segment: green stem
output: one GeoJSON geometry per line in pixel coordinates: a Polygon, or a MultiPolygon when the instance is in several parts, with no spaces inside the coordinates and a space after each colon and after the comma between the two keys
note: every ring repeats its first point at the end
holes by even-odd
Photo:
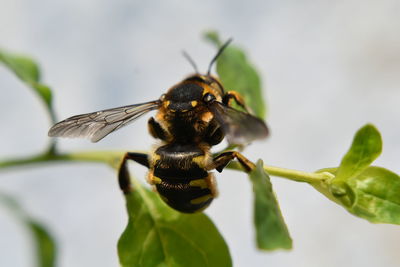
{"type": "MultiPolygon", "coordinates": [[[[82,151],[78,152],[61,154],[45,153],[30,157],[10,160],[0,162],[0,169],[17,166],[56,161],[89,162],[105,163],[113,168],[117,169],[125,152],[123,151],[82,151]]],[[[285,178],[293,181],[311,183],[317,183],[335,177],[330,172],[321,172],[317,173],[300,171],[265,165],[264,166],[265,171],[271,175],[285,178]]],[[[232,162],[226,167],[230,169],[244,171],[238,162],[232,162]]]]}
{"type": "MultiPolygon", "coordinates": [[[[322,172],[318,173],[301,171],[289,169],[277,167],[272,166],[264,165],[264,170],[272,176],[276,176],[285,178],[293,181],[300,182],[313,183],[317,183],[325,180],[334,178],[334,175],[328,172],[322,172]]],[[[226,167],[234,170],[239,170],[243,171],[243,169],[238,162],[232,162],[226,167]]]]}
{"type": "Polygon", "coordinates": [[[288,169],[265,165],[264,170],[268,173],[273,176],[277,176],[300,182],[314,183],[334,178],[334,175],[328,172],[315,173],[313,172],[307,172],[295,170],[288,169]]]}
{"type": "Polygon", "coordinates": [[[92,162],[105,163],[109,165],[114,168],[117,168],[120,161],[125,152],[121,151],[81,151],[83,152],[78,152],[61,154],[45,153],[25,158],[21,158],[8,160],[0,162],[0,168],[6,168],[19,166],[24,165],[30,165],[40,163],[56,161],[63,161],[92,162]]]}

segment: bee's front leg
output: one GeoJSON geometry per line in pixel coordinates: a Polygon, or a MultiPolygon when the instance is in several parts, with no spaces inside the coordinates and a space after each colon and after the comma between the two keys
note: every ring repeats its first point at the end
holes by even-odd
{"type": "Polygon", "coordinates": [[[143,153],[127,152],[124,156],[118,171],[118,180],[120,189],[122,190],[124,194],[128,194],[132,191],[130,179],[130,176],[127,164],[127,160],[132,160],[140,164],[149,168],[149,164],[148,155],[143,153]]]}
{"type": "Polygon", "coordinates": [[[148,122],[148,130],[149,132],[154,138],[166,141],[168,140],[168,135],[167,133],[156,120],[152,117],[151,117],[148,122]]]}
{"type": "Polygon", "coordinates": [[[222,101],[224,104],[228,106],[232,106],[232,101],[233,99],[236,103],[238,105],[244,109],[249,113],[251,114],[253,113],[250,108],[246,105],[244,99],[241,95],[241,94],[235,91],[228,91],[224,96],[222,101]]]}
{"type": "Polygon", "coordinates": [[[229,162],[236,158],[238,161],[242,166],[246,172],[250,172],[251,171],[255,168],[255,164],[253,163],[245,157],[240,153],[235,151],[229,151],[221,154],[216,157],[213,161],[213,168],[215,168],[218,172],[222,172],[223,169],[227,166],[229,162]]]}

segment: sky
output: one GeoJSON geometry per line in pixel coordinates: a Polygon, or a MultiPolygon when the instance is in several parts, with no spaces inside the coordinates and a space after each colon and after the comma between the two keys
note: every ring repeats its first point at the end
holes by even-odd
{"type": "MultiPolygon", "coordinates": [[[[381,131],[384,142],[383,153],[375,164],[399,173],[400,99],[400,2],[393,0],[371,1],[226,1],[99,1],[2,0],[0,12],[0,48],[31,55],[40,63],[44,82],[52,87],[54,94],[54,105],[59,119],[82,113],[153,100],[193,71],[181,54],[182,49],[187,51],[196,62],[200,70],[205,71],[216,50],[201,37],[206,30],[216,29],[224,39],[232,37],[235,44],[242,47],[261,74],[268,109],[267,122],[272,133],[268,140],[254,143],[243,152],[250,159],[262,158],[266,164],[307,171],[338,165],[358,128],[371,122],[381,131]]],[[[351,215],[306,184],[273,177],[272,182],[294,244],[293,251],[260,252],[255,247],[252,217],[252,190],[246,176],[229,170],[217,175],[220,195],[206,211],[226,239],[236,266],[292,266],[301,267],[326,266],[399,266],[398,246],[400,235],[398,226],[372,224],[351,215]]],[[[58,266],[118,266],[116,243],[126,224],[124,201],[118,188],[114,171],[103,165],[72,163],[0,171],[0,191],[15,196],[28,211],[45,224],[56,238],[59,248],[58,266]]],[[[50,124],[39,99],[4,68],[0,66],[0,116],[3,126],[0,135],[0,159],[30,155],[42,151],[49,141],[47,135],[50,124]]],[[[30,266],[34,256],[29,235],[6,208],[0,206],[0,266],[30,266]]],[[[155,143],[147,132],[147,118],[143,118],[95,144],[82,140],[59,140],[60,151],[115,149],[126,150],[147,150],[155,143]]],[[[130,164],[130,171],[144,181],[146,169],[136,164],[130,164]]]]}

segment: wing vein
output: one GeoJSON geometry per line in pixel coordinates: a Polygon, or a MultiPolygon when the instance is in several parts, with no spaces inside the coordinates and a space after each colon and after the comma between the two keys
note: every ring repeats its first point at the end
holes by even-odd
{"type": "Polygon", "coordinates": [[[150,111],[158,109],[160,105],[160,100],[153,101],[139,104],[125,106],[79,115],[73,116],[54,125],[49,131],[48,135],[52,137],[88,138],[93,142],[97,142],[112,132],[119,129],[150,111]]]}

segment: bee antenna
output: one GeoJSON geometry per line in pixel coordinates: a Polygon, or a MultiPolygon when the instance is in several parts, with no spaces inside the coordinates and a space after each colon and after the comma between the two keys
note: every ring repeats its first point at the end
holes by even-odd
{"type": "Polygon", "coordinates": [[[196,73],[199,73],[196,63],[194,61],[187,52],[183,50],[182,53],[185,58],[186,59],[187,59],[190,64],[194,69],[196,73]]]}
{"type": "Polygon", "coordinates": [[[227,40],[220,48],[217,53],[211,61],[209,65],[208,72],[207,70],[207,75],[210,75],[211,69],[213,65],[216,61],[218,58],[229,44],[231,43],[233,39],[231,38],[227,40]]]}

